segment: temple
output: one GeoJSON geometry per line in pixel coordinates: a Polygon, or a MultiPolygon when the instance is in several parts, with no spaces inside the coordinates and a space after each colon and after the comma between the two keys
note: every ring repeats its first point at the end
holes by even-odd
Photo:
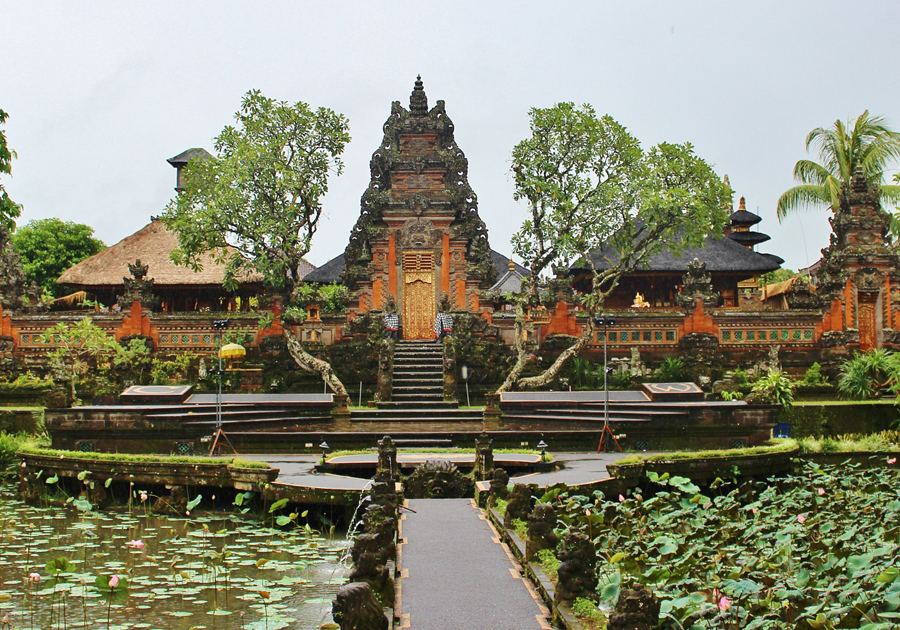
{"type": "Polygon", "coordinates": [[[432,328],[441,294],[447,294],[454,309],[477,312],[481,311],[481,298],[508,269],[509,259],[489,248],[487,228],[478,213],[476,195],[468,183],[468,163],[454,136],[454,125],[446,113],[444,101],[440,100],[430,109],[420,76],[412,92],[408,110],[395,101],[384,127],[384,139],[370,161],[371,180],[361,200],[361,211],[344,253],[306,276],[308,282],[341,282],[355,292],[349,307],[354,314],[382,308],[388,296],[393,297],[401,314],[404,339],[428,339],[433,337],[432,328]]]}
{"type": "MultiPolygon", "coordinates": [[[[900,348],[900,255],[889,234],[890,216],[880,206],[878,190],[858,174],[841,190],[840,204],[831,218],[832,241],[807,274],[767,287],[762,276],[780,267],[781,258],[755,249],[769,237],[758,229],[760,217],[747,210],[743,197],[723,235],[708,237],[703,245],[676,256],[663,249],[623,279],[604,306],[617,323],[594,333],[584,356],[597,359],[605,345],[614,359],[654,365],[669,357],[718,366],[708,372],[721,375],[723,366],[749,366],[776,355],[784,367],[801,369],[815,361],[835,366],[856,351],[900,348]]],[[[508,346],[514,342],[515,314],[503,295],[517,291],[528,270],[490,248],[487,227],[479,215],[477,197],[468,182],[468,161],[454,139],[454,127],[440,99],[431,108],[419,77],[406,107],[395,101],[383,128],[383,140],[370,159],[370,181],[362,196],[359,216],[343,253],[303,277],[309,284],[341,283],[349,290],[344,304],[306,304],[309,318],[295,330],[313,351],[335,360],[350,343],[365,349],[372,325],[390,300],[396,304],[404,340],[434,339],[433,322],[443,295],[447,296],[457,322],[467,322],[467,334],[508,346]]],[[[154,220],[135,234],[66,271],[58,282],[70,288],[90,293],[107,304],[119,303],[123,313],[96,314],[94,321],[119,338],[143,336],[162,352],[214,353],[220,338],[212,323],[220,314],[238,311],[242,337],[251,353],[264,354],[263,340],[280,335],[279,307],[255,299],[253,311],[272,311],[272,324],[261,325],[258,312],[241,314],[262,291],[258,278],[247,276],[235,294],[222,289],[222,269],[211,262],[201,274],[173,265],[168,257],[178,238],[154,220]]],[[[13,367],[25,359],[32,363],[54,345],[43,334],[62,314],[36,314],[36,297],[15,269],[17,259],[0,233],[0,306],[0,364],[13,367]]],[[[589,280],[588,265],[555,268],[541,301],[527,313],[528,342],[537,353],[557,351],[586,330],[588,313],[579,306],[589,280]]],[[[178,172],[176,191],[182,187],[182,167],[190,160],[208,156],[202,149],[190,149],[168,160],[178,172]]],[[[362,367],[335,366],[362,375],[374,359],[356,350],[362,367]]],[[[611,252],[601,250],[592,254],[599,269],[611,252]]]]}

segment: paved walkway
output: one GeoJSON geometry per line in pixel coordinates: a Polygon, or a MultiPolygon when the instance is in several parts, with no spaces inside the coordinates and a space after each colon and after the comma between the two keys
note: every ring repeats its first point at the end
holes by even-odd
{"type": "Polygon", "coordinates": [[[607,470],[606,466],[634,453],[622,453],[618,452],[608,453],[578,452],[580,453],[553,453],[554,461],[564,466],[562,470],[550,471],[543,473],[532,473],[511,478],[511,483],[517,482],[537,485],[542,488],[561,482],[570,485],[579,485],[595,482],[610,476],[607,470]]]}
{"type": "Polygon", "coordinates": [[[498,540],[497,534],[470,499],[420,499],[408,501],[415,513],[405,513],[401,526],[401,536],[405,541],[401,548],[401,626],[413,630],[484,629],[499,630],[549,629],[546,607],[539,603],[530,586],[521,578],[518,567],[498,540]]]}

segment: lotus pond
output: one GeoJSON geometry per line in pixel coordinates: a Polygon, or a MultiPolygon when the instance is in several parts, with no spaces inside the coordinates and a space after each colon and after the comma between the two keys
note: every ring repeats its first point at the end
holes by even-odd
{"type": "Polygon", "coordinates": [[[614,606],[621,588],[644,584],[661,600],[662,627],[674,630],[724,628],[806,629],[861,628],[867,630],[900,629],[900,473],[896,459],[880,457],[871,469],[849,464],[833,467],[808,463],[798,472],[779,479],[738,483],[720,479],[703,490],[686,478],[648,473],[650,492],[639,490],[611,501],[562,488],[551,489],[541,500],[556,505],[561,530],[572,528],[588,536],[598,553],[599,596],[601,609],[614,606]]]}
{"type": "Polygon", "coordinates": [[[14,484],[0,485],[0,618],[7,614],[12,628],[190,629],[314,629],[330,622],[331,600],[346,579],[346,570],[340,560],[347,546],[342,540],[327,540],[315,532],[297,527],[290,531],[275,530],[234,515],[182,518],[142,514],[81,512],[73,509],[29,506],[17,499],[14,484]]]}

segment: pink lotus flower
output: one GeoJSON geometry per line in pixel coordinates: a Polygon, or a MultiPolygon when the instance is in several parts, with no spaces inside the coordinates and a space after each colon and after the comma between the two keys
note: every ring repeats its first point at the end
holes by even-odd
{"type": "Polygon", "coordinates": [[[22,469],[23,468],[27,468],[27,464],[24,460],[21,464],[22,469]]]}
{"type": "Polygon", "coordinates": [[[28,575],[29,580],[33,583],[38,583],[42,580],[40,574],[33,572],[28,575]]]}
{"type": "Polygon", "coordinates": [[[618,497],[619,502],[623,502],[625,501],[625,497],[621,494],[619,494],[618,497]]]}
{"type": "Polygon", "coordinates": [[[825,492],[824,488],[817,488],[817,492],[819,496],[823,496],[825,493],[825,492]]]}
{"type": "Polygon", "coordinates": [[[185,513],[186,516],[190,516],[190,512],[188,509],[185,513]]]}
{"type": "Polygon", "coordinates": [[[755,515],[759,514],[758,513],[758,508],[755,508],[755,507],[751,509],[751,512],[755,515]]]}
{"type": "Polygon", "coordinates": [[[148,495],[145,491],[141,491],[139,494],[139,497],[142,502],[147,500],[148,499],[148,495]]]}
{"type": "Polygon", "coordinates": [[[132,540],[127,543],[126,542],[126,546],[133,549],[144,549],[144,544],[142,540],[138,539],[139,540],[132,540]]]}
{"type": "Polygon", "coordinates": [[[108,583],[109,588],[111,589],[115,589],[119,584],[119,576],[117,575],[113,575],[110,579],[108,583]]]}
{"type": "Polygon", "coordinates": [[[797,521],[802,524],[803,523],[804,523],[806,519],[805,515],[802,514],[797,517],[797,521]]]}
{"type": "Polygon", "coordinates": [[[723,612],[729,610],[731,606],[731,602],[724,596],[722,596],[717,603],[718,608],[723,612]]]}
{"type": "Polygon", "coordinates": [[[888,458],[887,463],[890,465],[892,465],[896,463],[898,458],[894,457],[889,459],[888,458]]]}

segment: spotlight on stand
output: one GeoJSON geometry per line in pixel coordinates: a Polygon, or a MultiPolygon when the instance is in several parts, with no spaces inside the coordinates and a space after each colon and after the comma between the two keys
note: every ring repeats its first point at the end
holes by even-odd
{"type": "Polygon", "coordinates": [[[614,441],[619,451],[623,451],[612,432],[609,426],[609,395],[608,378],[610,373],[610,369],[608,365],[608,352],[609,326],[616,326],[616,317],[598,314],[594,316],[593,320],[595,327],[604,329],[603,337],[604,359],[603,365],[604,385],[604,421],[599,443],[598,448],[598,453],[602,451],[608,451],[610,446],[609,442],[614,441]]]}

